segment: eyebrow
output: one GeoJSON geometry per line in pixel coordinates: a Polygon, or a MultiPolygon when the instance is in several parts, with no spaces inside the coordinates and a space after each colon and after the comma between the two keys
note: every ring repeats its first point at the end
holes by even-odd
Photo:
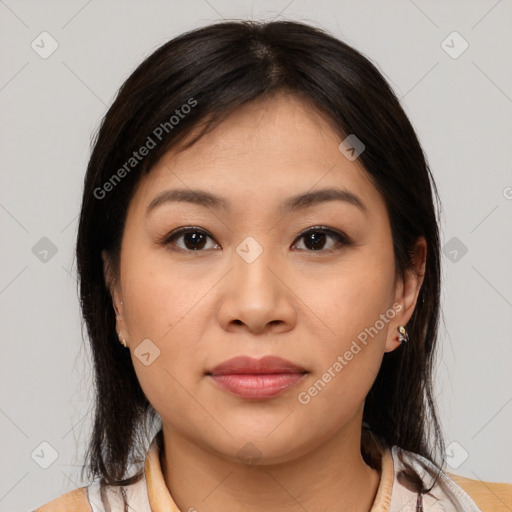
{"type": "MultiPolygon", "coordinates": [[[[342,201],[354,206],[367,214],[368,210],[367,207],[359,197],[353,193],[345,189],[333,188],[326,188],[295,195],[288,198],[281,204],[281,212],[286,213],[296,211],[310,207],[314,205],[330,201],[342,201]]],[[[180,202],[184,202],[218,210],[223,210],[228,211],[230,208],[229,202],[223,198],[208,191],[196,189],[170,189],[164,191],[156,196],[146,208],[146,216],[157,207],[167,203],[180,202]]]]}

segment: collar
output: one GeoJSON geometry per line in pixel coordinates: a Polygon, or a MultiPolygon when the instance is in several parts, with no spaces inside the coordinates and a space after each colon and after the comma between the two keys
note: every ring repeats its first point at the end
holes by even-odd
{"type": "MultiPolygon", "coordinates": [[[[143,512],[182,512],[175,503],[165,483],[160,461],[162,442],[162,430],[152,440],[145,459],[143,478],[131,485],[124,487],[109,487],[102,489],[98,481],[88,487],[88,496],[93,512],[109,512],[115,510],[123,510],[123,500],[127,499],[131,509],[143,512]]],[[[427,487],[431,479],[424,468],[428,468],[430,474],[436,474],[437,470],[431,462],[420,455],[393,446],[381,450],[381,475],[375,499],[370,512],[407,512],[416,510],[417,494],[398,482],[398,473],[405,468],[404,462],[413,467],[427,487]]],[[[445,473],[441,471],[435,485],[428,494],[422,496],[423,509],[433,512],[455,512],[463,510],[467,512],[482,512],[467,493],[445,473]]]]}

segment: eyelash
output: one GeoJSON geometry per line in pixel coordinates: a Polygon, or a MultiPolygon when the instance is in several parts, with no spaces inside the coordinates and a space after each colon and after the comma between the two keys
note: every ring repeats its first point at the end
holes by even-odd
{"type": "MultiPolygon", "coordinates": [[[[352,245],[352,242],[346,234],[325,226],[314,226],[302,232],[297,236],[296,241],[312,233],[321,233],[325,234],[329,237],[335,239],[336,243],[335,247],[328,249],[311,250],[305,249],[300,249],[301,251],[305,251],[311,253],[333,253],[339,251],[342,247],[352,245]]],[[[212,236],[206,231],[204,229],[192,226],[186,226],[177,229],[167,235],[157,243],[167,246],[172,244],[177,239],[185,234],[194,233],[198,233],[206,236],[214,240],[212,236]]],[[[195,252],[206,252],[203,249],[195,250],[184,249],[176,246],[172,250],[192,253],[195,252]]]]}

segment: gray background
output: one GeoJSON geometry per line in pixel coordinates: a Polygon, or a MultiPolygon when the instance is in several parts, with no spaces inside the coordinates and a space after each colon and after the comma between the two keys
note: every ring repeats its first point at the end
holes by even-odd
{"type": "Polygon", "coordinates": [[[221,18],[291,19],[305,21],[329,30],[367,55],[388,78],[417,130],[436,179],[444,207],[442,218],[444,323],[441,327],[441,354],[435,381],[451,470],[471,478],[512,482],[512,374],[512,265],[512,173],[511,169],[512,111],[512,4],[508,1],[304,1],[276,1],[192,0],[188,2],[138,1],[0,1],[1,74],[0,81],[1,132],[0,213],[2,240],[0,267],[1,350],[0,369],[0,511],[21,511],[30,509],[82,484],[77,477],[85,440],[90,432],[91,374],[88,349],[82,345],[73,253],[83,178],[92,135],[122,82],[142,59],[172,36],[221,18]],[[48,36],[38,36],[45,30],[58,42],[58,49],[45,60],[32,48],[31,43],[50,49],[48,36]],[[463,49],[463,40],[449,34],[456,30],[470,46],[456,59],[452,57],[463,49]],[[40,443],[48,442],[59,456],[47,470],[40,466],[52,462],[52,449],[40,443]]]}

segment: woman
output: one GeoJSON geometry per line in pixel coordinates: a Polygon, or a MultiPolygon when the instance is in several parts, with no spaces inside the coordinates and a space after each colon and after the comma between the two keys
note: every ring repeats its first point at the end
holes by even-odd
{"type": "Polygon", "coordinates": [[[86,175],[77,246],[82,308],[93,350],[97,390],[95,423],[84,469],[93,484],[70,492],[37,510],[90,511],[268,511],[275,510],[344,511],[499,510],[511,497],[512,485],[473,482],[442,471],[444,448],[432,394],[432,370],[439,314],[440,258],[434,182],[413,128],[384,78],[364,56],[321,30],[296,22],[225,22],[189,32],[165,44],[145,60],[125,82],[99,130],[86,175]]]}

